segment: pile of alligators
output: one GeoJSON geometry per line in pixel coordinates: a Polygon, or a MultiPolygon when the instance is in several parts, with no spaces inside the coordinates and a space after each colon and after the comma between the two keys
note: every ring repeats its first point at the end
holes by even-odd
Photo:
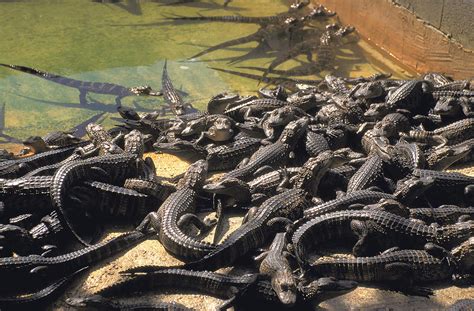
{"type": "MultiPolygon", "coordinates": [[[[151,238],[157,238],[168,252],[186,263],[177,267],[139,266],[123,272],[121,280],[89,297],[68,298],[67,303],[76,308],[187,310],[183,305],[151,302],[133,303],[116,298],[159,289],[186,289],[224,299],[220,308],[255,309],[258,305],[305,310],[322,301],[348,292],[356,288],[358,282],[380,285],[412,295],[430,296],[432,292],[427,286],[436,283],[470,285],[473,280],[474,252],[474,177],[446,171],[452,164],[472,161],[474,142],[474,88],[470,80],[454,81],[442,74],[430,73],[413,80],[396,80],[384,74],[347,79],[328,74],[322,82],[291,93],[282,86],[260,89],[257,96],[223,93],[212,97],[205,112],[189,112],[171,86],[164,83],[162,92],[177,116],[160,120],[158,112],[138,113],[129,107],[117,106],[123,121],[108,130],[93,122],[86,127],[88,139],[81,139],[70,133],[57,132],[25,141],[34,153],[31,157],[2,152],[0,166],[0,277],[0,309],[38,308],[60,294],[69,281],[94,264],[151,238]],[[195,159],[185,173],[173,179],[156,176],[154,162],[143,154],[152,150],[195,159]],[[134,226],[134,230],[99,243],[103,226],[118,222],[134,226]],[[239,212],[244,216],[242,225],[221,240],[228,226],[226,214],[239,212]],[[217,273],[217,269],[233,266],[244,273],[217,273]],[[326,256],[345,249],[353,253],[351,257],[326,256]],[[214,242],[206,242],[202,238],[215,227],[214,242]],[[203,219],[199,211],[215,211],[216,217],[203,219]],[[223,172],[210,180],[209,172],[223,172]]],[[[472,301],[463,300],[458,306],[472,305],[472,301]]]]}

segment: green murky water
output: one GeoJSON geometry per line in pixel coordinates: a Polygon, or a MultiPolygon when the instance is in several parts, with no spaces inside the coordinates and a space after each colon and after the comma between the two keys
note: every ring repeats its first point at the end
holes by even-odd
{"type": "MultiPolygon", "coordinates": [[[[221,0],[209,1],[204,0],[175,6],[163,6],[164,1],[129,0],[117,3],[98,3],[87,0],[74,0],[50,1],[46,0],[16,1],[0,0],[0,63],[17,64],[36,68],[80,80],[117,83],[124,86],[149,85],[160,90],[163,61],[168,58],[168,70],[174,84],[190,95],[186,99],[198,108],[203,108],[211,96],[223,91],[236,91],[246,94],[256,92],[258,82],[215,71],[209,67],[234,69],[226,59],[244,54],[257,44],[252,43],[214,52],[192,62],[185,60],[206,47],[253,33],[259,28],[255,25],[220,23],[163,23],[163,17],[175,14],[193,16],[198,14],[209,15],[224,15],[239,14],[247,16],[273,15],[287,10],[287,2],[274,0],[234,0],[229,7],[223,8],[221,0]]],[[[50,131],[69,129],[92,118],[106,125],[112,125],[118,115],[115,111],[113,96],[90,94],[88,99],[96,104],[85,107],[79,105],[79,92],[75,89],[63,86],[26,74],[13,71],[2,67],[0,71],[0,108],[5,105],[0,142],[9,140],[3,134],[22,139],[32,135],[42,135],[50,131]]],[[[345,44],[338,59],[336,74],[355,76],[371,74],[375,72],[392,72],[398,77],[408,76],[406,72],[367,46],[365,42],[345,44]]],[[[122,100],[122,105],[156,110],[164,103],[162,98],[128,97],[122,100]]],[[[270,59],[260,58],[246,61],[233,66],[268,66],[270,59]]],[[[278,68],[290,67],[296,63],[291,61],[278,68]]]]}

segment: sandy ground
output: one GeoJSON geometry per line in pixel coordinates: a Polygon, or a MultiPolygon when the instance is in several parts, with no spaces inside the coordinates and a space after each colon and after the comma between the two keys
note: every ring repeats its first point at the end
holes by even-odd
{"type": "MultiPolygon", "coordinates": [[[[435,288],[435,295],[429,298],[406,296],[399,293],[364,286],[360,286],[354,291],[345,295],[321,303],[318,307],[328,310],[441,310],[459,299],[474,297],[474,288],[461,288],[445,285],[435,288]]],[[[70,285],[66,293],[58,299],[51,309],[56,310],[70,310],[64,301],[69,297],[89,295],[120,280],[119,271],[136,266],[154,264],[162,266],[170,266],[182,263],[169,255],[156,239],[152,239],[143,242],[137,246],[123,254],[109,259],[80,276],[70,285]]],[[[207,296],[173,291],[146,294],[129,298],[134,300],[145,299],[160,301],[174,301],[199,310],[214,310],[221,300],[207,296]]],[[[161,176],[172,177],[185,171],[188,163],[170,155],[153,155],[157,168],[157,173],[161,176]]],[[[229,222],[232,231],[240,225],[241,217],[230,217],[229,222]]],[[[106,238],[110,238],[117,235],[127,229],[120,228],[108,234],[106,238]]],[[[464,169],[460,170],[474,176],[474,169],[464,169]]],[[[213,232],[205,240],[211,240],[213,232]]]]}

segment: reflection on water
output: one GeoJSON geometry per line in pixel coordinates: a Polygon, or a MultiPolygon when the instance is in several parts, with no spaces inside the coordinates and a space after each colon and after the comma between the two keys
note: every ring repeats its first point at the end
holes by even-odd
{"type": "MultiPolygon", "coordinates": [[[[397,77],[406,77],[406,73],[369,48],[365,42],[357,42],[351,34],[349,39],[335,46],[331,65],[321,66],[326,59],[321,49],[322,36],[328,31],[324,26],[335,21],[313,22],[311,27],[301,28],[297,21],[288,21],[286,26],[269,26],[256,23],[232,23],[174,20],[164,19],[173,16],[216,16],[237,15],[254,17],[278,15],[285,16],[289,6],[284,1],[266,0],[250,1],[234,0],[225,8],[222,1],[194,1],[171,5],[174,1],[84,1],[70,0],[58,1],[38,0],[34,1],[0,1],[0,26],[2,33],[0,40],[0,63],[15,64],[36,68],[70,78],[84,81],[113,83],[126,87],[149,85],[154,89],[161,89],[161,76],[164,60],[168,58],[168,71],[174,85],[187,94],[185,101],[202,110],[210,97],[222,91],[237,91],[243,93],[253,93],[258,87],[258,81],[217,71],[213,67],[254,74],[258,77],[265,73],[271,78],[285,74],[306,79],[318,79],[330,72],[340,75],[360,76],[380,72],[392,72],[397,77]],[[205,55],[199,55],[203,51],[219,44],[205,55]],[[236,44],[222,44],[229,41],[236,44]],[[201,57],[189,61],[194,56],[201,57]]],[[[107,126],[112,126],[117,115],[114,96],[92,93],[87,94],[87,105],[80,105],[79,90],[41,79],[32,75],[2,68],[0,74],[0,142],[8,142],[61,129],[81,128],[81,124],[94,120],[107,126]]],[[[122,105],[144,111],[160,109],[165,99],[157,97],[127,96],[122,99],[122,105]]],[[[338,29],[334,28],[329,39],[337,38],[338,29]]],[[[305,8],[306,15],[311,9],[305,8]]]]}

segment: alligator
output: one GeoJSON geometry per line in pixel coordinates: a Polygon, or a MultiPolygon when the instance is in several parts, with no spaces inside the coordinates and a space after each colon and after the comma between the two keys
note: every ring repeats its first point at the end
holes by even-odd
{"type": "Polygon", "coordinates": [[[358,256],[380,250],[380,243],[384,249],[394,246],[410,246],[419,247],[431,241],[443,247],[451,247],[467,239],[474,229],[474,224],[470,222],[464,222],[435,228],[385,211],[373,210],[347,210],[325,214],[309,220],[304,220],[292,236],[292,247],[301,266],[305,267],[307,258],[310,250],[329,240],[353,237],[355,233],[359,239],[352,249],[354,255],[358,256]],[[337,223],[338,230],[333,229],[337,223]]]}
{"type": "MultiPolygon", "coordinates": [[[[408,293],[423,295],[428,295],[432,294],[431,290],[417,287],[413,284],[445,280],[450,279],[454,273],[462,273],[465,271],[455,271],[465,269],[466,256],[472,256],[473,249],[466,242],[463,247],[467,248],[462,256],[454,256],[448,253],[445,257],[432,254],[436,246],[429,243],[426,247],[429,250],[418,250],[408,249],[402,250],[390,249],[379,255],[372,257],[342,258],[323,258],[318,260],[310,265],[310,273],[320,276],[329,276],[363,282],[387,282],[399,290],[408,293]]],[[[463,252],[456,249],[455,252],[463,252]]]]}
{"type": "Polygon", "coordinates": [[[287,244],[286,233],[277,233],[273,241],[268,250],[256,257],[256,260],[261,261],[259,268],[260,273],[269,277],[271,281],[272,287],[278,296],[282,304],[289,306],[296,304],[297,294],[297,283],[290,265],[287,258],[292,255],[286,251],[287,244]]]}
{"type": "Polygon", "coordinates": [[[10,257],[0,258],[0,275],[11,280],[8,284],[1,285],[2,292],[9,292],[21,290],[31,290],[42,286],[45,282],[66,276],[76,271],[114,255],[138,244],[151,234],[136,231],[132,231],[121,235],[115,238],[92,245],[66,254],[53,257],[48,257],[37,255],[10,257]]]}
{"type": "Polygon", "coordinates": [[[167,60],[165,60],[162,75],[162,93],[166,101],[170,106],[174,114],[178,116],[197,111],[189,103],[185,103],[178,91],[174,87],[168,74],[167,67],[167,60]]]}
{"type": "Polygon", "coordinates": [[[226,117],[220,116],[222,117],[217,117],[207,129],[201,132],[200,136],[196,139],[195,144],[199,144],[205,138],[209,139],[214,142],[224,142],[229,140],[233,137],[234,133],[233,127],[235,123],[232,119],[226,117]]]}
{"type": "Polygon", "coordinates": [[[209,148],[206,149],[206,159],[209,165],[209,170],[216,171],[233,169],[240,163],[245,159],[249,157],[254,153],[261,147],[262,143],[260,139],[253,138],[249,137],[245,137],[226,144],[209,148]]]}
{"type": "Polygon", "coordinates": [[[315,197],[318,195],[319,186],[323,177],[331,167],[338,166],[349,161],[349,154],[341,149],[335,152],[327,151],[321,153],[316,157],[309,158],[303,165],[300,170],[293,179],[293,187],[297,189],[305,189],[310,196],[315,197]]]}
{"type": "MultiPolygon", "coordinates": [[[[271,73],[279,73],[277,72],[271,72],[279,65],[302,54],[306,55],[308,60],[311,64],[303,74],[311,73],[316,74],[332,65],[335,57],[335,51],[333,46],[339,42],[344,37],[353,32],[354,32],[355,28],[351,26],[342,27],[342,28],[334,24],[329,26],[327,31],[323,33],[319,39],[315,40],[306,40],[294,45],[286,52],[280,54],[273,60],[263,75],[264,77],[271,73]],[[316,50],[318,55],[317,62],[313,63],[312,57],[313,59],[312,51],[316,50]]],[[[292,72],[290,69],[289,73],[287,70],[285,75],[301,75],[301,72],[292,72]]]]}
{"type": "Polygon", "coordinates": [[[304,213],[304,218],[308,220],[313,219],[320,216],[334,212],[350,209],[352,205],[363,204],[365,205],[377,203],[381,199],[396,199],[393,195],[387,193],[375,191],[365,190],[360,190],[348,193],[341,197],[320,204],[305,210],[304,213]]]}
{"type": "Polygon", "coordinates": [[[461,220],[471,219],[474,214],[474,208],[472,207],[463,208],[453,205],[442,205],[437,208],[413,208],[409,209],[410,214],[410,218],[418,219],[422,221],[427,224],[435,223],[441,226],[446,225],[452,224],[461,220]]]}
{"type": "Polygon", "coordinates": [[[188,59],[194,59],[202,56],[217,50],[248,43],[255,41],[259,43],[268,45],[276,42],[278,45],[287,44],[291,47],[290,41],[294,41],[299,38],[295,34],[303,34],[302,32],[298,33],[304,26],[304,20],[290,17],[280,24],[272,24],[259,28],[255,33],[218,44],[208,48],[192,56],[188,59]],[[278,37],[278,41],[274,39],[278,37]],[[282,40],[283,38],[287,40],[282,40]]]}
{"type": "Polygon", "coordinates": [[[33,155],[28,157],[24,157],[12,160],[8,160],[0,162],[0,178],[15,178],[20,177],[30,172],[52,164],[58,163],[65,160],[72,155],[75,151],[77,146],[69,146],[71,147],[66,147],[55,149],[38,154],[33,155]]]}
{"type": "Polygon", "coordinates": [[[72,132],[65,132],[55,131],[57,132],[52,132],[43,137],[37,136],[31,136],[23,141],[23,145],[28,147],[20,151],[20,154],[25,154],[32,153],[36,154],[54,149],[61,147],[66,147],[77,144],[81,142],[80,138],[74,136],[72,132]]]}
{"type": "Polygon", "coordinates": [[[128,96],[162,96],[161,92],[154,92],[150,86],[140,86],[128,88],[120,85],[111,83],[91,82],[77,80],[50,73],[36,69],[24,66],[16,65],[2,64],[0,63],[1,66],[26,73],[66,86],[78,89],[80,93],[79,100],[81,105],[86,106],[88,102],[87,99],[87,95],[89,92],[99,94],[112,95],[116,96],[115,102],[117,106],[121,106],[121,99],[128,96]]]}
{"type": "Polygon", "coordinates": [[[86,181],[83,185],[79,185],[72,188],[69,195],[70,199],[77,202],[79,207],[84,208],[92,215],[101,219],[114,219],[141,220],[161,201],[155,200],[152,197],[134,190],[97,181],[86,181]]]}
{"type": "Polygon", "coordinates": [[[159,239],[165,249],[176,257],[188,260],[193,260],[201,258],[216,248],[216,246],[187,235],[184,231],[191,224],[195,226],[203,233],[212,228],[213,223],[209,221],[202,221],[194,214],[198,193],[202,186],[207,175],[208,163],[202,159],[192,164],[186,172],[184,177],[179,181],[175,192],[170,195],[159,208],[158,211],[149,213],[138,227],[141,230],[152,228],[159,233],[159,239]]]}
{"type": "Polygon", "coordinates": [[[79,297],[67,298],[66,303],[70,306],[76,309],[84,309],[88,310],[92,309],[101,310],[147,310],[170,311],[193,311],[194,309],[187,308],[185,306],[175,302],[160,302],[146,301],[134,302],[120,301],[98,295],[92,295],[94,296],[79,297]]]}
{"type": "Polygon", "coordinates": [[[137,169],[135,163],[137,156],[133,154],[124,153],[115,154],[93,157],[88,159],[69,162],[60,167],[54,174],[50,190],[50,194],[53,207],[58,213],[58,215],[69,232],[82,244],[87,246],[90,244],[84,240],[77,231],[77,224],[71,223],[72,219],[68,216],[68,212],[66,208],[66,195],[74,184],[88,179],[99,178],[99,180],[105,180],[113,184],[122,182],[127,178],[133,177],[138,175],[137,169]]]}
{"type": "MultiPolygon", "coordinates": [[[[158,271],[139,275],[134,275],[97,292],[96,294],[107,297],[119,296],[126,292],[130,293],[147,291],[159,288],[178,288],[192,290],[220,298],[227,299],[218,307],[222,310],[227,310],[231,305],[240,306],[262,306],[280,309],[282,305],[270,282],[261,279],[259,275],[254,273],[235,276],[205,271],[194,271],[179,269],[162,269],[158,271]]],[[[354,281],[337,280],[333,278],[321,278],[300,286],[299,285],[296,306],[308,308],[308,302],[320,302],[349,292],[355,289],[357,285],[354,281]]]]}
{"type": "Polygon", "coordinates": [[[7,310],[25,310],[40,309],[44,308],[55,299],[57,299],[61,294],[65,287],[73,280],[75,276],[83,272],[89,268],[85,267],[79,270],[59,279],[51,284],[35,292],[26,294],[3,297],[0,297],[0,308],[7,310]]]}
{"type": "Polygon", "coordinates": [[[220,244],[211,252],[198,261],[185,264],[185,269],[191,269],[198,270],[202,268],[212,270],[231,265],[241,256],[256,248],[263,246],[278,228],[288,224],[288,220],[293,221],[301,217],[303,210],[310,204],[305,200],[304,191],[300,189],[290,189],[274,196],[266,200],[258,209],[249,211],[250,215],[246,215],[247,222],[233,232],[220,244]]]}
{"type": "Polygon", "coordinates": [[[348,193],[369,188],[373,186],[379,187],[383,189],[387,189],[385,178],[384,180],[383,163],[382,158],[376,155],[375,155],[368,158],[367,160],[351,178],[348,185],[347,190],[348,193]]]}
{"type": "Polygon", "coordinates": [[[411,131],[407,134],[401,136],[407,139],[415,141],[432,143],[437,144],[438,148],[442,147],[448,144],[451,145],[461,143],[466,140],[474,138],[474,118],[467,118],[450,124],[446,126],[438,128],[433,131],[429,131],[417,130],[411,131]]]}
{"type": "Polygon", "coordinates": [[[445,170],[453,164],[467,157],[471,153],[474,148],[474,139],[470,139],[462,142],[458,144],[431,149],[426,159],[427,163],[427,168],[434,170],[441,171],[445,170]]]}
{"type": "Polygon", "coordinates": [[[299,139],[302,136],[306,129],[309,121],[305,118],[298,119],[300,120],[290,122],[285,128],[279,138],[275,143],[262,147],[256,152],[255,152],[246,164],[224,175],[223,178],[230,177],[243,179],[247,179],[257,172],[262,171],[265,166],[270,166],[274,168],[285,164],[291,155],[291,153],[299,139]]]}
{"type": "Polygon", "coordinates": [[[312,117],[300,108],[295,106],[282,106],[284,107],[277,108],[264,114],[259,123],[260,123],[264,132],[267,137],[267,140],[274,141],[276,137],[275,138],[277,130],[285,126],[290,122],[302,117],[306,117],[310,118],[312,117]]]}
{"type": "Polygon", "coordinates": [[[4,220],[7,218],[26,213],[42,214],[50,210],[51,206],[49,196],[49,192],[52,180],[52,176],[35,176],[33,177],[23,177],[9,180],[5,179],[0,181],[0,201],[3,201],[3,206],[0,219],[4,220]]]}

